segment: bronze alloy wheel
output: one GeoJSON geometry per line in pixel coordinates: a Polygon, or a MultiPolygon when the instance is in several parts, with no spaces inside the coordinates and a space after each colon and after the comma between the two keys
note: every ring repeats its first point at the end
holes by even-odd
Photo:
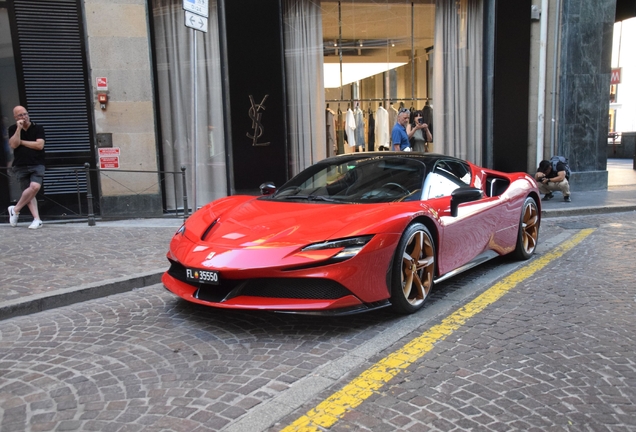
{"type": "Polygon", "coordinates": [[[516,257],[523,260],[528,259],[534,252],[537,246],[540,222],[540,216],[536,202],[533,198],[529,197],[525,201],[522,211],[518,238],[515,253],[516,257]]]}
{"type": "Polygon", "coordinates": [[[391,299],[394,309],[402,313],[412,313],[421,308],[433,286],[435,255],[435,246],[431,234],[423,224],[417,223],[408,227],[399,243],[394,264],[394,280],[391,299]]]}

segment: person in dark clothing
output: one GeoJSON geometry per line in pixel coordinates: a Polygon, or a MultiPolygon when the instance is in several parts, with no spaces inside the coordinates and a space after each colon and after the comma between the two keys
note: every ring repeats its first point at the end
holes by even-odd
{"type": "Polygon", "coordinates": [[[26,109],[21,106],[16,106],[13,111],[16,124],[9,127],[9,144],[14,153],[13,171],[19,181],[23,192],[16,205],[7,207],[11,226],[17,226],[20,211],[27,205],[34,219],[29,229],[37,229],[43,226],[39,214],[36,196],[42,185],[45,169],[44,165],[45,155],[44,149],[45,139],[45,133],[43,127],[32,122],[26,109]]]}
{"type": "Polygon", "coordinates": [[[558,162],[556,166],[556,171],[552,169],[552,163],[548,160],[542,160],[535,175],[535,180],[537,181],[540,192],[545,194],[543,198],[546,201],[552,199],[554,191],[561,191],[565,202],[571,202],[569,183],[566,177],[566,167],[562,162],[558,162]]]}

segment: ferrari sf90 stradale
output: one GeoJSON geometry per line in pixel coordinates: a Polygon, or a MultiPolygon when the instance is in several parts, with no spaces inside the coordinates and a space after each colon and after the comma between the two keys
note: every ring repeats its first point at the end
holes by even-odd
{"type": "Polygon", "coordinates": [[[519,259],[528,259],[536,249],[540,224],[540,198],[534,178],[525,173],[504,173],[480,167],[466,161],[444,155],[397,152],[378,152],[344,155],[326,159],[306,169],[278,188],[268,183],[262,184],[262,196],[230,196],[207,204],[192,215],[172,238],[167,256],[171,266],[161,279],[166,288],[185,300],[218,308],[265,310],[295,313],[349,314],[389,306],[401,313],[412,313],[421,308],[435,283],[494,257],[510,254],[519,259]]]}

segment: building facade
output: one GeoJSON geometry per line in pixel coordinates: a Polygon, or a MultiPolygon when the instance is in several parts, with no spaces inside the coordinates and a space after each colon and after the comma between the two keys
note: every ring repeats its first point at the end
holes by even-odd
{"type": "MultiPolygon", "coordinates": [[[[425,111],[433,132],[433,150],[501,170],[534,172],[540,160],[559,153],[568,157],[574,173],[571,180],[573,191],[607,188],[607,144],[612,37],[617,10],[616,0],[521,0],[317,1],[301,0],[246,0],[242,2],[189,0],[0,0],[0,106],[4,131],[12,121],[12,106],[25,105],[34,121],[46,127],[47,172],[41,200],[45,218],[85,213],[89,190],[96,199],[96,213],[112,217],[154,216],[200,206],[211,200],[238,193],[254,193],[265,180],[280,184],[308,165],[333,154],[381,149],[396,109],[403,107],[425,111]]],[[[3,138],[3,150],[0,155],[0,209],[4,209],[20,195],[7,169],[12,160],[3,138]]]]}

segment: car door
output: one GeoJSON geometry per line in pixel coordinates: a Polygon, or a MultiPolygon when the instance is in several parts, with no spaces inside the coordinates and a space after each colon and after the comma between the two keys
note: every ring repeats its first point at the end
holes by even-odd
{"type": "Polygon", "coordinates": [[[453,159],[439,159],[426,179],[424,189],[424,198],[429,200],[430,205],[437,210],[440,224],[442,228],[440,232],[440,241],[438,245],[438,264],[440,276],[469,262],[488,248],[496,230],[497,199],[488,197],[466,203],[460,204],[457,217],[451,216],[450,205],[452,192],[458,188],[470,186],[473,182],[474,174],[468,164],[462,161],[453,159]]]}

